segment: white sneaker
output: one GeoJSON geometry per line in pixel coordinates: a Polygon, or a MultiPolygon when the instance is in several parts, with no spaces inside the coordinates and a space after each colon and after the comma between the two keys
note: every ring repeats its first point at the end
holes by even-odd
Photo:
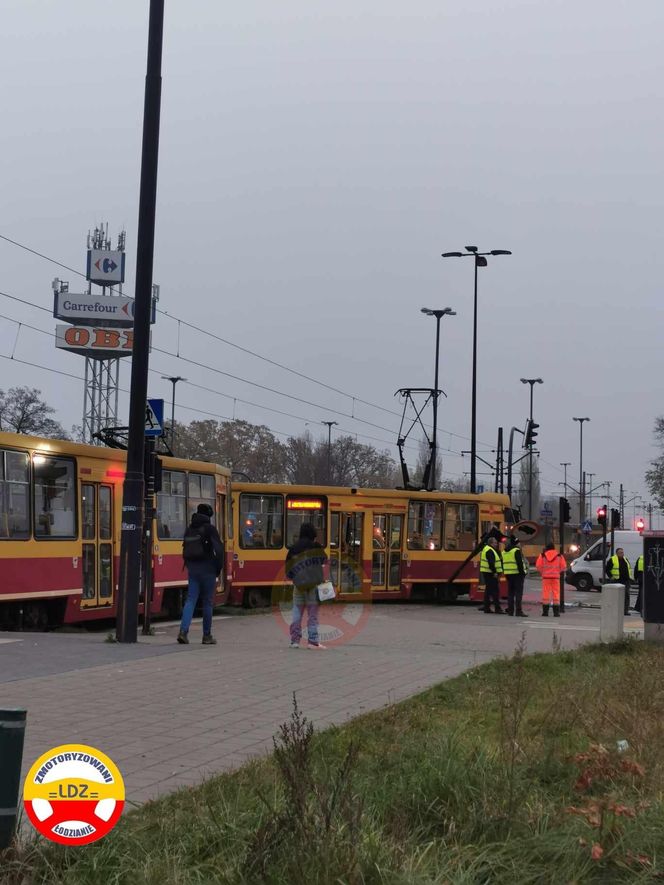
{"type": "Polygon", "coordinates": [[[293,649],[297,649],[300,648],[300,644],[299,642],[291,641],[289,647],[293,649]]]}
{"type": "Polygon", "coordinates": [[[313,643],[309,642],[307,647],[311,649],[320,650],[325,650],[328,648],[327,647],[320,643],[313,643]]]}

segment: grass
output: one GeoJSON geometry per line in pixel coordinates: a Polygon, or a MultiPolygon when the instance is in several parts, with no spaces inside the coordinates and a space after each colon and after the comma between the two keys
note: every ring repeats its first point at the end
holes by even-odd
{"type": "Polygon", "coordinates": [[[527,656],[521,644],[512,658],[484,665],[400,704],[317,734],[298,707],[276,736],[274,755],[127,813],[112,834],[88,848],[64,849],[39,840],[20,846],[0,864],[2,885],[37,883],[156,885],[199,883],[311,885],[385,885],[451,883],[457,885],[651,882],[664,881],[664,651],[630,641],[608,646],[590,646],[576,651],[527,656]],[[630,749],[618,751],[618,742],[627,740],[630,749]]]}

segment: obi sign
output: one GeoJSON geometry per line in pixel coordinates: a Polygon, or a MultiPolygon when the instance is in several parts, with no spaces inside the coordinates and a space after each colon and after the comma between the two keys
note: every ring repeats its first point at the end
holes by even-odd
{"type": "Polygon", "coordinates": [[[56,347],[83,355],[92,359],[105,359],[131,356],[133,344],[133,329],[110,328],[58,325],[56,329],[56,347]]]}

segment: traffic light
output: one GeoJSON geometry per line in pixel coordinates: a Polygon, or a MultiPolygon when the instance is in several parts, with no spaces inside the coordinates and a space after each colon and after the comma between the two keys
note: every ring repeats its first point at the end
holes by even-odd
{"type": "Polygon", "coordinates": [[[645,525],[643,518],[638,518],[636,521],[636,530],[640,532],[643,532],[645,525]]]}
{"type": "Polygon", "coordinates": [[[528,448],[533,447],[538,433],[539,424],[528,418],[524,435],[524,442],[523,447],[528,448]]]}
{"type": "Polygon", "coordinates": [[[601,506],[597,508],[597,520],[598,524],[602,526],[606,526],[607,522],[607,510],[605,506],[601,506]]]}
{"type": "Polygon", "coordinates": [[[569,502],[566,498],[560,498],[562,518],[563,523],[569,523],[571,520],[571,510],[569,502]]]}
{"type": "Polygon", "coordinates": [[[612,508],[611,513],[611,529],[619,528],[621,524],[620,510],[612,508]]]}

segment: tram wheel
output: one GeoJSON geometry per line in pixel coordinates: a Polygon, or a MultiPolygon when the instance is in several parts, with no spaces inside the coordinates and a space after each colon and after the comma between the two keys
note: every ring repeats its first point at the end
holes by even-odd
{"type": "Polygon", "coordinates": [[[252,587],[254,588],[248,588],[244,591],[243,602],[244,607],[250,609],[255,609],[265,607],[269,604],[265,592],[260,588],[252,587]]]}
{"type": "Polygon", "coordinates": [[[48,611],[45,604],[37,602],[32,602],[23,606],[22,617],[22,625],[24,629],[44,631],[48,628],[49,619],[48,618],[48,611]]]}

